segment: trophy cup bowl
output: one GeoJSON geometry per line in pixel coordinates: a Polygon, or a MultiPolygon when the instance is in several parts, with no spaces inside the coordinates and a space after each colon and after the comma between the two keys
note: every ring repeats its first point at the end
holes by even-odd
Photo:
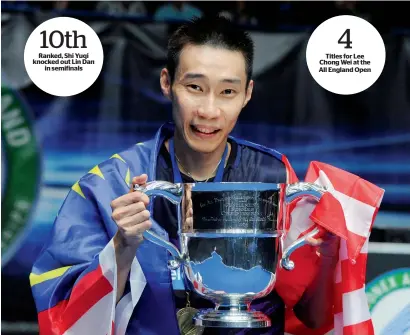
{"type": "Polygon", "coordinates": [[[150,230],[144,231],[144,238],[167,249],[172,254],[167,266],[171,269],[182,267],[186,283],[191,290],[214,303],[216,308],[200,310],[192,319],[196,326],[224,328],[262,328],[271,326],[271,320],[264,313],[250,309],[251,301],[268,295],[274,288],[277,265],[291,271],[295,265],[290,259],[291,252],[306,244],[306,239],[317,234],[319,230],[315,229],[283,250],[281,238],[285,232],[284,213],[286,204],[296,198],[308,196],[318,201],[326,190],[315,184],[302,182],[293,184],[247,183],[180,183],[176,184],[164,181],[152,181],[143,186],[135,186],[133,191],[140,191],[150,196],[162,196],[178,206],[178,237],[180,248],[160,237],[150,230]],[[280,250],[283,254],[279,260],[280,250]]]}

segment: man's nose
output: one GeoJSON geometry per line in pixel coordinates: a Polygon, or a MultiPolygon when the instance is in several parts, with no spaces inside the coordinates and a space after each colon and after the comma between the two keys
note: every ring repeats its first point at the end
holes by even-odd
{"type": "Polygon", "coordinates": [[[216,99],[212,97],[207,97],[202,101],[201,105],[198,109],[198,115],[203,118],[207,119],[211,119],[219,117],[221,112],[220,108],[217,103],[216,99]]]}

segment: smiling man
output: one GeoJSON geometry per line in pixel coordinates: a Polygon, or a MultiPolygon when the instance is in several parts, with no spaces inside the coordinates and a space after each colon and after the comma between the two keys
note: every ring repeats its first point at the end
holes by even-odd
{"type": "MultiPolygon", "coordinates": [[[[173,282],[167,265],[168,255],[166,250],[142,238],[142,234],[147,228],[177,244],[177,224],[176,207],[160,197],[150,202],[146,195],[129,191],[133,184],[143,184],[150,180],[164,180],[174,182],[256,182],[283,183],[291,182],[294,173],[284,156],[274,150],[229,136],[240,114],[251,98],[254,84],[252,80],[253,43],[247,33],[239,29],[226,19],[205,17],[188,23],[176,30],[169,40],[167,66],[160,73],[161,92],[172,102],[173,123],[162,126],[153,139],[130,148],[95,167],[73,187],[59,213],[49,242],[34,265],[31,284],[39,315],[40,328],[46,333],[61,334],[80,325],[82,318],[90,317],[93,306],[99,306],[98,319],[105,320],[113,307],[109,301],[101,303],[114,285],[116,309],[115,316],[116,334],[143,334],[174,335],[188,332],[181,323],[181,314],[176,314],[188,304],[184,288],[173,282]],[[110,249],[115,256],[117,278],[105,284],[111,269],[107,262],[110,249]],[[127,302],[132,297],[132,308],[127,302]]],[[[329,236],[320,246],[320,260],[313,250],[306,248],[306,258],[321,262],[320,271],[316,274],[307,272],[303,291],[297,304],[289,307],[306,326],[316,328],[332,320],[331,303],[332,278],[337,260],[338,240],[329,236]]],[[[264,329],[205,329],[203,334],[284,334],[285,306],[285,294],[295,289],[291,283],[281,283],[281,292],[274,291],[268,296],[253,303],[252,308],[262,311],[272,319],[272,327],[264,329]]],[[[212,307],[211,303],[191,293],[189,297],[192,308],[212,307]]],[[[91,333],[100,334],[96,329],[101,323],[97,322],[91,333]]]]}

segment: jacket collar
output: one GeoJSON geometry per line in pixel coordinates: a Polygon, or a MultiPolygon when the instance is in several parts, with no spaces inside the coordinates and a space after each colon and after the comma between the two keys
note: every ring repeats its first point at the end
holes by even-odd
{"type": "Polygon", "coordinates": [[[150,181],[155,180],[156,176],[156,172],[157,160],[159,153],[161,147],[166,138],[171,137],[174,133],[175,127],[174,123],[170,122],[166,122],[168,123],[163,124],[158,130],[154,138],[154,141],[153,150],[151,150],[150,159],[150,165],[148,177],[148,181],[150,181]]]}

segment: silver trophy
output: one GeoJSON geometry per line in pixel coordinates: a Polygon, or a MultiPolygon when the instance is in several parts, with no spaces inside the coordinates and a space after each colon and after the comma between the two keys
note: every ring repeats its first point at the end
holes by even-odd
{"type": "Polygon", "coordinates": [[[152,181],[143,186],[135,186],[133,191],[140,191],[150,196],[163,196],[178,207],[178,226],[179,248],[149,230],[144,233],[144,238],[167,249],[172,256],[168,262],[168,266],[172,271],[182,266],[188,287],[215,304],[215,308],[200,310],[193,318],[193,322],[196,326],[225,328],[257,328],[270,327],[271,321],[267,315],[249,308],[252,301],[267,295],[274,289],[278,255],[282,251],[279,266],[290,271],[296,266],[290,259],[291,253],[305,244],[307,238],[315,236],[320,230],[315,229],[286,248],[282,248],[285,225],[285,214],[286,204],[296,198],[308,196],[318,201],[326,191],[318,185],[304,182],[291,184],[251,183],[182,183],[176,184],[164,181],[152,181]]]}

